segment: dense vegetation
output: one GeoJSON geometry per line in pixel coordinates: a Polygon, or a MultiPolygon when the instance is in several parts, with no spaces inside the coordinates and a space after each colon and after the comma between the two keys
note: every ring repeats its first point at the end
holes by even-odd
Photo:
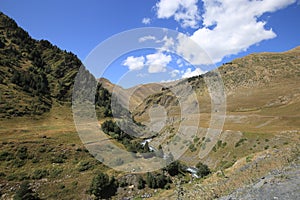
{"type": "Polygon", "coordinates": [[[108,178],[110,177],[106,174],[101,172],[99,172],[93,179],[89,189],[89,193],[95,195],[96,199],[107,199],[114,195],[115,194],[117,190],[118,184],[115,178],[114,177],[108,178]]]}
{"type": "Polygon", "coordinates": [[[141,153],[145,153],[150,152],[150,150],[147,142],[145,145],[143,145],[141,144],[141,140],[135,138],[122,130],[121,129],[117,123],[111,120],[108,120],[103,123],[102,123],[101,127],[104,133],[108,134],[109,135],[114,139],[118,141],[124,145],[127,149],[127,150],[135,153],[139,152],[141,153]]]}
{"type": "Polygon", "coordinates": [[[72,87],[76,74],[81,64],[80,60],[72,53],[61,50],[46,40],[42,40],[38,41],[33,39],[11,19],[2,13],[0,13],[0,65],[1,70],[0,77],[1,100],[0,109],[1,117],[8,117],[41,114],[50,110],[54,102],[65,103],[71,101],[72,87]]]}
{"type": "MultiPolygon", "coordinates": [[[[0,66],[1,70],[0,75],[0,87],[1,91],[0,116],[8,118],[15,116],[34,115],[39,115],[49,111],[55,104],[63,104],[70,105],[72,96],[72,91],[75,79],[79,69],[82,65],[81,61],[73,53],[64,51],[53,45],[48,40],[42,40],[38,41],[31,38],[28,33],[19,27],[13,20],[1,13],[0,14],[0,66]]],[[[112,116],[110,105],[111,105],[109,92],[98,83],[95,99],[98,117],[112,116]]],[[[83,81],[90,81],[96,84],[96,79],[87,71],[83,69],[82,73],[84,77],[83,81]]]]}

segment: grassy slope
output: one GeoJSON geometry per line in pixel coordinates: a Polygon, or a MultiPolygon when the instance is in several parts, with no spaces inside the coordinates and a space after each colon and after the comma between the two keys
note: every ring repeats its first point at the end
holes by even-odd
{"type": "MultiPolygon", "coordinates": [[[[219,139],[227,143],[226,147],[221,147],[214,151],[204,160],[216,171],[226,165],[230,167],[223,172],[230,180],[217,172],[202,183],[202,180],[182,186],[188,191],[204,191],[203,194],[210,197],[216,194],[220,195],[254,179],[275,168],[279,168],[288,163],[287,159],[293,156],[292,150],[299,140],[299,133],[292,132],[299,129],[299,90],[297,86],[299,82],[299,49],[281,54],[262,54],[252,55],[225,65],[220,68],[221,73],[224,78],[228,93],[227,116],[223,134],[219,139]],[[251,164],[260,156],[264,156],[270,153],[272,155],[268,162],[260,161],[259,172],[255,173],[245,170],[241,172],[238,169],[251,164]],[[248,138],[238,148],[234,145],[242,138],[248,138]],[[210,183],[217,181],[225,186],[223,188],[210,183]],[[218,192],[212,193],[211,188],[216,190],[219,188],[218,192]],[[276,150],[281,152],[274,156],[276,150]],[[239,177],[246,177],[244,180],[239,177]]],[[[1,153],[6,152],[10,153],[16,159],[18,150],[22,147],[28,147],[28,157],[24,161],[17,162],[7,159],[1,161],[0,165],[1,179],[0,177],[1,193],[6,193],[5,199],[12,196],[18,185],[24,179],[29,179],[40,196],[49,199],[80,199],[87,198],[86,190],[97,170],[105,171],[112,175],[121,176],[97,162],[86,152],[75,130],[70,107],[66,106],[70,93],[71,81],[75,74],[74,69],[66,64],[60,59],[73,56],[54,47],[46,48],[41,53],[43,59],[51,68],[51,72],[48,77],[51,94],[47,101],[52,103],[50,107],[42,116],[33,115],[29,112],[22,117],[16,117],[0,120],[1,153]],[[33,180],[36,169],[47,169],[48,173],[43,179],[33,180]],[[79,171],[83,162],[89,162],[91,168],[85,171],[79,171]],[[60,163],[53,163],[54,159],[63,154],[67,157],[60,163]],[[65,74],[57,79],[61,71],[57,69],[62,66],[65,74]],[[57,59],[50,58],[53,54],[58,55],[57,59]],[[59,100],[59,94],[63,94],[67,92],[59,100]]],[[[4,77],[0,85],[2,109],[6,112],[1,112],[2,117],[10,117],[14,114],[23,113],[26,107],[31,110],[31,104],[43,104],[39,97],[23,91],[20,87],[10,82],[12,74],[8,68],[19,69],[16,65],[7,66],[2,63],[1,68],[1,77],[4,77]]],[[[200,95],[201,102],[206,102],[208,106],[204,106],[201,118],[201,127],[207,127],[210,118],[209,111],[209,98],[200,95]]],[[[12,61],[20,64],[20,70],[25,70],[32,65],[32,60],[25,53],[19,60],[12,61]]],[[[167,191],[159,190],[153,198],[173,197],[176,190],[172,189],[167,191]]],[[[7,43],[19,48],[11,39],[4,34],[7,43]]],[[[187,151],[186,157],[197,158],[195,153],[187,151]]],[[[6,59],[10,59],[10,55],[0,54],[6,59]]],[[[40,43],[35,43],[36,48],[41,49],[40,43]]],[[[190,83],[197,85],[197,78],[190,83]]],[[[195,145],[199,151],[200,146],[195,145]]]]}
{"type": "MultiPolygon", "coordinates": [[[[227,142],[225,147],[218,147],[202,160],[216,171],[222,169],[225,174],[226,178],[224,178],[221,172],[217,172],[210,178],[198,187],[193,183],[184,186],[188,194],[184,197],[193,199],[192,191],[203,191],[198,194],[207,195],[207,199],[227,193],[240,186],[255,180],[261,176],[272,170],[281,168],[299,155],[299,140],[300,112],[299,108],[300,100],[299,80],[300,70],[299,47],[290,51],[282,53],[273,53],[253,54],[224,65],[219,68],[221,74],[227,91],[227,115],[222,134],[219,139],[223,143],[227,142]],[[263,156],[272,155],[268,161],[259,160],[258,168],[254,169],[255,158],[263,156]],[[249,170],[245,170],[241,173],[238,169],[248,166],[249,170]],[[235,145],[242,139],[246,139],[237,146],[235,145]],[[218,184],[211,184],[216,181],[218,184]],[[206,187],[204,183],[208,183],[206,187]]],[[[199,97],[202,108],[200,127],[207,128],[209,124],[210,118],[209,98],[206,97],[205,88],[201,82],[201,78],[192,78],[189,82],[193,86],[199,90],[199,97]]],[[[153,95],[143,102],[149,102],[138,106],[136,112],[136,119],[140,121],[149,121],[149,117],[147,113],[147,109],[151,108],[152,103],[161,101],[161,99],[168,96],[168,92],[163,92],[159,95],[153,95]]],[[[180,158],[185,162],[191,165],[196,164],[199,159],[197,156],[201,148],[201,140],[195,144],[196,152],[188,151],[180,158]]],[[[168,191],[158,195],[167,198],[170,194],[174,199],[174,191],[168,191]]],[[[170,104],[165,106],[169,112],[175,109],[170,104]]],[[[200,131],[201,137],[205,136],[205,131],[200,131]]]]}

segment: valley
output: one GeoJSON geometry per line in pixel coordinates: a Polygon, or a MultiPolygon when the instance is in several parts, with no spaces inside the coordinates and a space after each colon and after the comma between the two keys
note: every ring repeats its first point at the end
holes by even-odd
{"type": "MultiPolygon", "coordinates": [[[[87,140],[83,141],[74,119],[77,113],[72,108],[72,99],[74,80],[83,63],[72,53],[61,50],[47,41],[33,39],[10,18],[1,13],[0,20],[1,41],[4,45],[0,49],[0,92],[1,98],[0,111],[0,199],[12,199],[20,189],[21,184],[28,180],[32,194],[37,194],[40,199],[99,199],[103,193],[97,191],[100,177],[106,185],[102,188],[112,188],[112,195],[104,198],[119,199],[199,199],[213,199],[248,198],[246,189],[262,188],[265,177],[268,183],[276,179],[278,183],[299,179],[300,135],[300,46],[283,53],[255,53],[222,65],[217,69],[223,81],[226,101],[225,106],[218,109],[212,109],[213,102],[208,87],[205,82],[213,72],[165,84],[155,83],[140,85],[127,89],[115,85],[105,78],[95,79],[88,71],[84,71],[85,75],[97,83],[95,105],[97,124],[82,122],[87,130],[91,126],[101,132],[102,136],[86,134],[87,140]],[[104,151],[109,159],[101,160],[104,155],[96,155],[92,150],[106,147],[102,140],[113,144],[123,150],[130,150],[133,158],[140,158],[140,163],[128,163],[132,169],[119,171],[106,165],[108,161],[117,167],[126,164],[126,160],[119,159],[108,151],[104,151]],[[106,133],[101,125],[110,120],[115,121],[133,120],[133,129],[130,125],[128,129],[140,137],[127,137],[126,132],[114,127],[106,133]],[[142,171],[157,158],[161,158],[171,153],[169,165],[150,173],[142,171]],[[224,122],[218,134],[212,136],[208,131],[214,128],[213,116],[224,117],[224,122]],[[119,98],[118,107],[123,113],[114,118],[111,105],[113,93],[119,98]],[[199,178],[193,177],[186,169],[198,166],[199,178]],[[174,91],[184,91],[186,96],[181,100],[175,96],[174,91]],[[185,91],[184,83],[193,89],[191,93],[185,91]],[[202,158],[198,157],[207,147],[209,151],[202,158]],[[202,167],[207,165],[209,172],[203,174],[202,167]],[[181,110],[181,105],[178,101],[188,106],[185,110],[181,110]],[[146,143],[140,145],[146,138],[153,138],[146,143]],[[193,101],[192,94],[196,97],[198,104],[193,101]],[[178,130],[185,133],[177,134],[178,130]],[[149,147],[155,148],[154,153],[149,147]],[[194,112],[198,107],[200,112],[194,112]]],[[[267,197],[274,197],[280,195],[285,198],[287,188],[281,188],[267,197]]],[[[296,197],[300,195],[299,191],[292,189],[296,197]]]]}

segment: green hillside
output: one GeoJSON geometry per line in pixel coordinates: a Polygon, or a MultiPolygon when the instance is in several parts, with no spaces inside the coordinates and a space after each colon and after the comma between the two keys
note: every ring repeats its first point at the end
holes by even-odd
{"type": "Polygon", "coordinates": [[[61,50],[46,40],[35,40],[30,37],[27,32],[20,28],[13,20],[1,13],[0,14],[0,66],[1,70],[0,79],[0,89],[1,93],[0,116],[8,118],[17,116],[32,115],[39,115],[49,111],[55,102],[62,104],[66,103],[70,103],[72,91],[72,85],[77,72],[82,62],[72,53],[61,50]]]}

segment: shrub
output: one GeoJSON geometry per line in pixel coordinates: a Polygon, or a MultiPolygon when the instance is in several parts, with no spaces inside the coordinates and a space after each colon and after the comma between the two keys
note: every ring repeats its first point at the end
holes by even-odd
{"type": "Polygon", "coordinates": [[[26,164],[25,160],[16,159],[12,161],[12,165],[15,167],[19,168],[25,165],[26,164]]]}
{"type": "Polygon", "coordinates": [[[16,154],[16,158],[17,157],[22,160],[23,160],[27,159],[28,155],[27,151],[27,147],[22,147],[20,148],[19,148],[16,154]]]}
{"type": "Polygon", "coordinates": [[[189,148],[191,152],[194,152],[198,149],[193,145],[195,144],[191,144],[190,143],[189,148]]]}
{"type": "Polygon", "coordinates": [[[198,176],[203,177],[204,177],[210,174],[211,172],[207,165],[200,162],[196,165],[197,170],[198,168],[197,174],[198,176]]]}
{"type": "Polygon", "coordinates": [[[235,147],[239,147],[241,145],[246,141],[247,141],[247,138],[241,138],[235,145],[235,147]]]}
{"type": "MultiPolygon", "coordinates": [[[[220,164],[220,168],[222,169],[226,169],[232,166],[233,166],[236,161],[234,160],[230,161],[221,161],[220,164]]],[[[236,156],[234,156],[234,159],[236,159],[236,156]]]]}
{"type": "Polygon", "coordinates": [[[19,174],[18,179],[19,181],[20,179],[20,181],[29,179],[31,177],[25,172],[23,172],[19,174]]]}
{"type": "Polygon", "coordinates": [[[38,169],[34,171],[32,177],[32,179],[40,179],[44,178],[49,175],[48,171],[46,170],[45,170],[38,169]]]}
{"type": "Polygon", "coordinates": [[[12,173],[13,174],[10,174],[7,176],[7,180],[10,181],[17,180],[18,178],[18,176],[16,174],[12,173]]]}
{"type": "Polygon", "coordinates": [[[21,183],[20,187],[16,192],[13,199],[16,200],[38,200],[40,199],[37,194],[33,192],[30,188],[29,182],[27,181],[25,181],[21,183]]]}
{"type": "Polygon", "coordinates": [[[55,168],[51,170],[50,173],[50,177],[53,178],[57,178],[63,171],[63,169],[59,168],[55,168]]]}
{"type": "Polygon", "coordinates": [[[54,163],[64,163],[64,160],[67,159],[66,155],[62,154],[58,154],[60,155],[55,155],[51,158],[51,162],[54,163]]]}
{"type": "Polygon", "coordinates": [[[110,180],[108,175],[104,173],[100,172],[93,178],[91,185],[89,189],[89,193],[95,195],[97,199],[108,199],[116,193],[117,189],[117,183],[114,177],[113,176],[110,180]]]}
{"type": "Polygon", "coordinates": [[[196,137],[193,139],[194,143],[196,143],[201,139],[198,137],[196,137]]]}
{"type": "Polygon", "coordinates": [[[215,152],[217,151],[216,145],[211,149],[215,152]]]}
{"type": "Polygon", "coordinates": [[[46,147],[40,147],[38,151],[41,153],[47,152],[45,151],[47,150],[46,147]]]}
{"type": "Polygon", "coordinates": [[[149,187],[154,189],[157,188],[164,188],[166,184],[171,182],[171,180],[164,175],[162,174],[158,174],[156,175],[149,172],[148,171],[147,176],[146,182],[149,187]]]}
{"type": "Polygon", "coordinates": [[[173,176],[178,175],[178,174],[183,172],[185,170],[183,169],[187,167],[185,166],[178,161],[174,161],[164,168],[164,170],[165,170],[170,174],[168,175],[173,176]]]}
{"type": "Polygon", "coordinates": [[[8,161],[13,159],[14,157],[12,153],[6,151],[2,151],[0,154],[0,161],[6,161],[4,160],[8,161]]]}
{"type": "Polygon", "coordinates": [[[0,172],[0,177],[5,177],[7,175],[3,172],[0,172]]]}
{"type": "Polygon", "coordinates": [[[247,156],[246,158],[246,162],[251,162],[253,157],[254,156],[247,156]]]}
{"type": "Polygon", "coordinates": [[[269,145],[268,145],[264,147],[265,150],[269,149],[269,145]]]}
{"type": "Polygon", "coordinates": [[[38,163],[39,161],[40,160],[36,157],[35,156],[32,160],[32,163],[38,163]]]}
{"type": "Polygon", "coordinates": [[[80,163],[79,161],[78,168],[79,173],[80,172],[88,170],[92,168],[92,164],[88,161],[81,161],[80,163]]]}
{"type": "Polygon", "coordinates": [[[137,179],[138,184],[137,187],[139,189],[144,189],[145,187],[145,182],[141,176],[138,176],[137,179]]]}

